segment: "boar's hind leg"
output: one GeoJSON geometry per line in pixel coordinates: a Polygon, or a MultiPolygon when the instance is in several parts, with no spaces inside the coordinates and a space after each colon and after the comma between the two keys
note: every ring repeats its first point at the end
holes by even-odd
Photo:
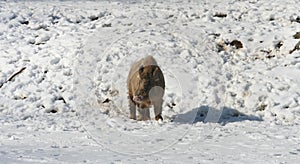
{"type": "Polygon", "coordinates": [[[130,114],[130,119],[132,119],[136,120],[136,104],[132,101],[130,97],[128,97],[129,102],[130,114]]]}

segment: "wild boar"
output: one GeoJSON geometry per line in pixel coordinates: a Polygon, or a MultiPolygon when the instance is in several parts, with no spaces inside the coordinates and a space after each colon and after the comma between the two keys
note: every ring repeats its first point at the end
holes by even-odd
{"type": "Polygon", "coordinates": [[[133,63],[128,76],[127,82],[130,113],[130,119],[136,119],[136,107],[138,107],[139,114],[137,120],[150,120],[150,113],[149,108],[153,105],[154,108],[155,120],[163,119],[161,115],[162,109],[163,98],[165,87],[165,83],[164,76],[161,70],[153,56],[149,55],[134,63],[133,63]]]}

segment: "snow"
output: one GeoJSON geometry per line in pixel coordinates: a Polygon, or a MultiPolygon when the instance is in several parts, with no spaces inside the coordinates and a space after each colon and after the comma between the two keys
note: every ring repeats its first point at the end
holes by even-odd
{"type": "Polygon", "coordinates": [[[293,163],[299,162],[300,144],[299,130],[300,116],[300,55],[298,45],[300,40],[293,37],[300,29],[300,16],[296,0],[283,2],[278,0],[270,2],[266,0],[236,1],[180,1],[171,0],[150,2],[138,1],[16,1],[0,2],[0,147],[0,158],[3,163],[164,163],[293,163]],[[163,107],[163,121],[135,121],[129,119],[126,82],[131,63],[149,54],[153,55],[164,74],[166,81],[166,88],[163,107]]]}

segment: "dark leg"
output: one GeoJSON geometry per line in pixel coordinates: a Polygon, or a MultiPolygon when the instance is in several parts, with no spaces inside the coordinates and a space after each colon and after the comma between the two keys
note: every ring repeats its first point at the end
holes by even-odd
{"type": "Polygon", "coordinates": [[[145,108],[144,111],[144,120],[150,120],[150,112],[149,108],[145,108]]]}
{"type": "Polygon", "coordinates": [[[150,120],[150,113],[149,108],[138,108],[139,114],[137,120],[139,121],[146,120],[150,120]]]}
{"type": "Polygon", "coordinates": [[[132,101],[130,97],[128,97],[129,101],[130,115],[130,119],[132,119],[136,120],[136,104],[132,101]]]}
{"type": "Polygon", "coordinates": [[[143,109],[139,107],[138,108],[138,115],[137,119],[138,121],[142,121],[143,119],[143,109]]]}
{"type": "Polygon", "coordinates": [[[163,100],[161,99],[157,100],[159,101],[154,102],[154,106],[155,120],[159,121],[158,120],[160,119],[163,120],[162,115],[161,117],[162,110],[162,106],[163,100]]]}
{"type": "Polygon", "coordinates": [[[156,86],[152,88],[151,89],[149,93],[149,97],[154,107],[155,119],[155,120],[159,120],[159,119],[163,120],[162,116],[161,115],[162,111],[162,107],[163,99],[162,99],[164,94],[164,90],[163,88],[159,86],[156,86]]]}

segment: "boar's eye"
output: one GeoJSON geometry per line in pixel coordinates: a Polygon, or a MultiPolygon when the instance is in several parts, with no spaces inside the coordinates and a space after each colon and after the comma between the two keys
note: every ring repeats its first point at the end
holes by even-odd
{"type": "Polygon", "coordinates": [[[143,65],[142,67],[141,65],[139,69],[139,74],[143,73],[144,69],[143,65]]]}
{"type": "Polygon", "coordinates": [[[146,93],[146,91],[144,89],[140,91],[141,96],[142,95],[145,95],[146,93]]]}

